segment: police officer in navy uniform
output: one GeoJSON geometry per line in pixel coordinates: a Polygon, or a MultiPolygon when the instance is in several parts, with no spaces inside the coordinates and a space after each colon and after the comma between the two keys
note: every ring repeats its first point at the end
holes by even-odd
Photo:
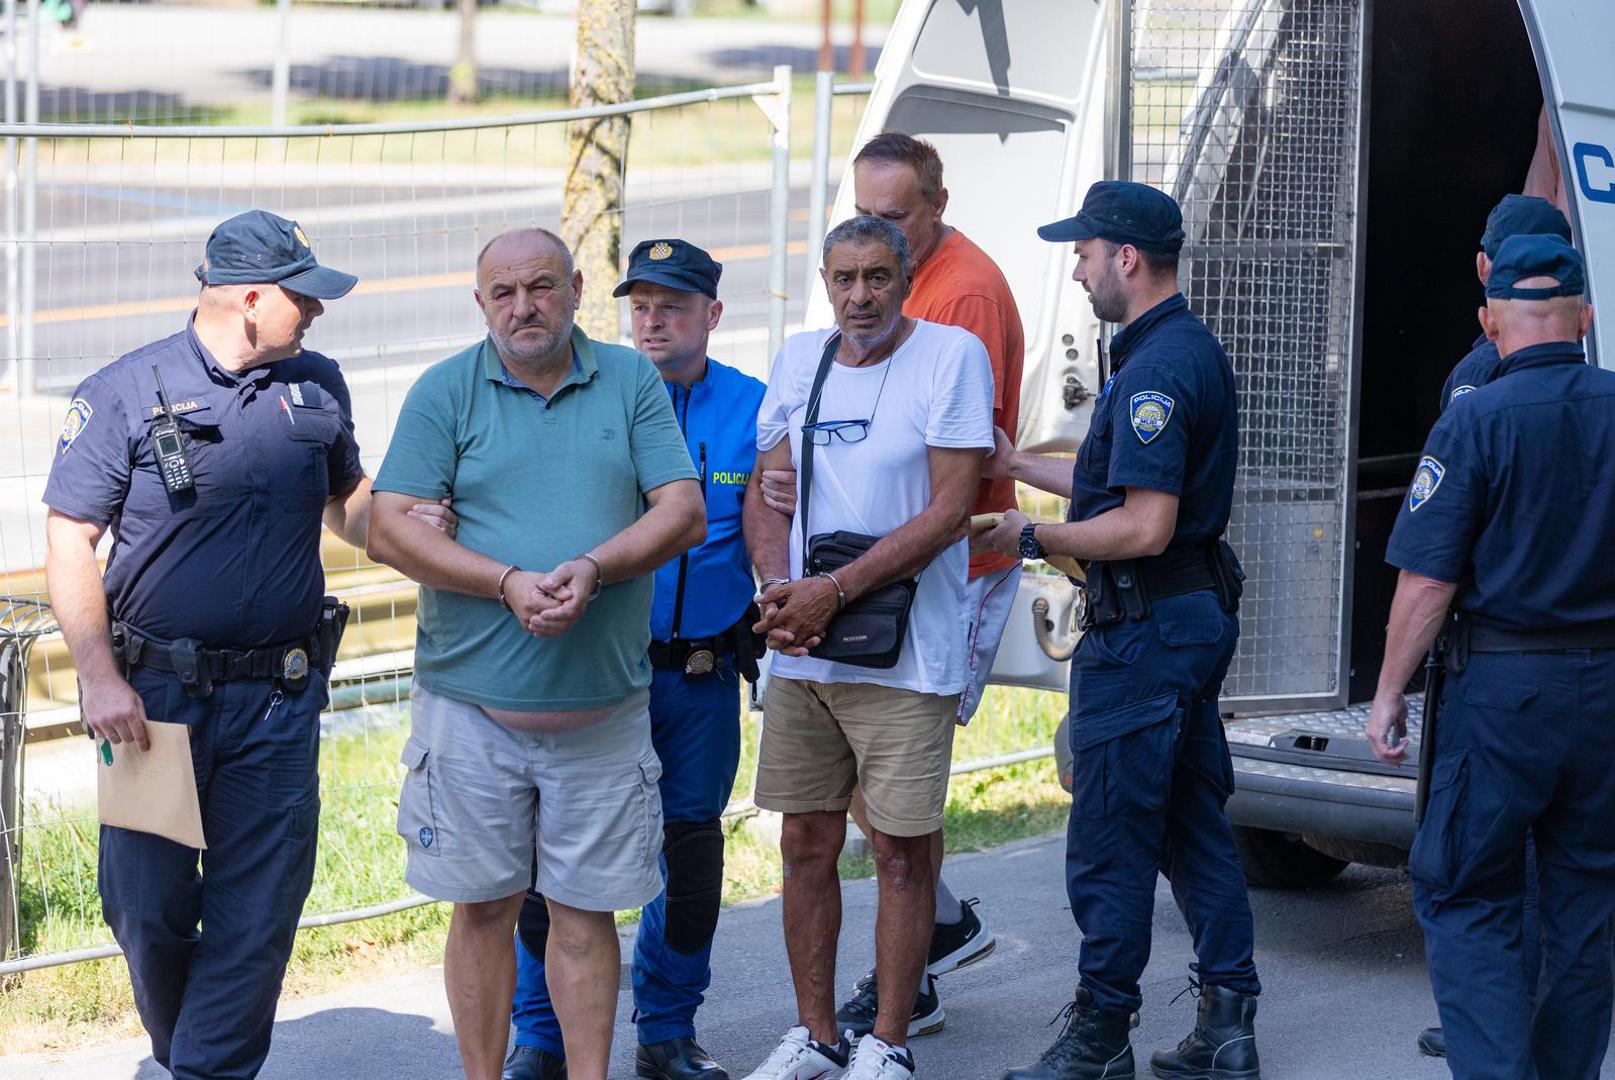
{"type": "MultiPolygon", "coordinates": [[[[665,382],[707,502],[706,541],[656,572],[652,619],[650,711],[653,741],[663,769],[660,785],[665,826],[662,864],[668,888],[642,912],[632,971],[638,1037],[636,1075],[661,1080],[727,1080],[728,1075],[695,1041],[694,1018],[710,980],[710,954],[721,901],[724,836],[719,818],[733,787],[740,751],[738,674],[756,680],[758,651],[751,635],[755,585],[741,530],[742,497],[755,456],[755,423],[765,384],[707,356],[708,341],[723,312],[716,293],[722,267],[698,246],[678,238],[642,241],[631,253],[627,275],[613,295],[628,296],[634,345],[655,363],[665,382]]],[[[543,897],[530,893],[519,922],[518,982],[513,1013],[517,1040],[504,1069],[504,1080],[548,1080],[565,1075],[561,1032],[545,986],[544,957],[548,923],[543,897]]]]}
{"type": "Polygon", "coordinates": [[[1457,1078],[1589,1080],[1598,1076],[1610,1034],[1612,989],[1610,921],[1615,909],[1615,789],[1608,777],[1615,750],[1615,491],[1608,478],[1615,451],[1615,374],[1589,366],[1581,342],[1591,323],[1580,254],[1558,235],[1523,235],[1503,241],[1492,264],[1480,321],[1502,358],[1494,379],[1455,400],[1431,432],[1388,546],[1387,561],[1401,570],[1387,630],[1385,657],[1366,733],[1376,757],[1394,764],[1405,757],[1406,707],[1402,692],[1452,610],[1445,652],[1448,677],[1434,750],[1429,800],[1408,861],[1452,1075],[1457,1078]],[[1521,950],[1527,835],[1534,837],[1541,897],[1542,977],[1534,1002],[1521,950]]]}
{"type": "MultiPolygon", "coordinates": [[[[1558,236],[1567,242],[1571,241],[1571,228],[1563,213],[1546,199],[1509,193],[1489,213],[1476,258],[1476,273],[1483,288],[1487,284],[1492,262],[1504,240],[1515,235],[1545,234],[1558,236]]],[[[1439,411],[1443,413],[1454,400],[1491,381],[1495,376],[1501,362],[1495,343],[1483,332],[1447,377],[1441,393],[1439,411]]],[[[1534,848],[1527,844],[1527,884],[1525,897],[1523,962],[1530,985],[1534,986],[1534,975],[1540,968],[1539,927],[1534,848]]],[[[1443,1030],[1438,1026],[1424,1029],[1418,1036],[1417,1044],[1422,1053],[1436,1057],[1445,1056],[1445,1042],[1443,1030]]]]}
{"type": "Polygon", "coordinates": [[[1077,216],[1040,228],[1044,240],[1076,243],[1075,279],[1085,287],[1100,320],[1123,325],[1110,342],[1114,371],[1102,389],[1073,470],[1062,460],[1015,453],[994,468],[1072,500],[1067,524],[1034,523],[1012,510],[990,536],[994,548],[1033,559],[1059,553],[1087,561],[1085,630],[1072,664],[1074,791],[1067,846],[1067,890],[1082,937],[1079,984],[1064,1031],[1037,1063],[1007,1073],[1006,1080],[1085,1080],[1134,1075],[1128,1019],[1141,1005],[1139,980],[1148,959],[1156,877],[1164,871],[1193,936],[1198,958],[1198,1016],[1193,1032],[1174,1050],[1154,1053],[1150,1065],[1157,1076],[1247,1080],[1260,1075],[1252,1027],[1259,985],[1253,958],[1253,921],[1225,805],[1234,783],[1217,703],[1236,640],[1240,570],[1223,537],[1230,514],[1239,444],[1234,374],[1224,351],[1177,290],[1177,264],[1184,237],[1180,208],[1168,195],[1142,184],[1106,181],[1091,187],[1077,216]]]}
{"type": "Polygon", "coordinates": [[[46,489],[48,591],[78,673],[84,722],[115,757],[132,743],[148,748],[147,719],[188,725],[207,851],[199,851],[153,834],[106,826],[100,829],[99,880],[104,916],[127,957],[135,1000],[157,1063],[181,1080],[255,1076],[267,1054],[277,997],[315,865],[319,720],[340,625],[337,609],[322,603],[321,522],[362,549],[370,490],[361,470],[347,389],[335,362],[300,349],[304,333],[328,301],[351,291],[357,279],[320,265],[295,222],[256,209],[222,222],[207,242],[198,308],[182,331],[126,355],[82,381],[69,407],[46,489]],[[114,533],[104,577],[96,564],[96,546],[108,527],[114,533]]]}

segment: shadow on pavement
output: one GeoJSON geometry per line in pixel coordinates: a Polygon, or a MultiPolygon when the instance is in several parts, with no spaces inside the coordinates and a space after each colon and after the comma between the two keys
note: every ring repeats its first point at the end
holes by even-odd
{"type": "MultiPolygon", "coordinates": [[[[325,1080],[332,1078],[432,1077],[457,1075],[460,1060],[453,1034],[436,1030],[430,1017],[378,1009],[351,1007],[326,1010],[293,1020],[277,1022],[271,1051],[260,1077],[264,1080],[325,1080]]],[[[169,1074],[148,1056],[140,1065],[131,1080],[167,1080],[169,1074]]]]}

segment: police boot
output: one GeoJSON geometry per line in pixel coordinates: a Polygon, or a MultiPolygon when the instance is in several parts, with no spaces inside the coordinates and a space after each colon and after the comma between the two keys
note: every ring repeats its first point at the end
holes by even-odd
{"type": "Polygon", "coordinates": [[[729,1080],[729,1073],[719,1065],[691,1038],[676,1038],[663,1042],[639,1045],[636,1051],[636,1076],[652,1080],[729,1080]]]}
{"type": "Polygon", "coordinates": [[[1089,991],[1079,985],[1074,1001],[1061,1013],[1067,1022],[1060,1035],[1035,1064],[1007,1072],[1002,1080],[1134,1080],[1135,1064],[1129,1040],[1130,1015],[1125,1011],[1103,1010],[1096,1006],[1089,991]]]}
{"type": "Polygon", "coordinates": [[[1157,1077],[1173,1080],[1259,1080],[1260,1073],[1253,1026],[1257,997],[1210,984],[1200,984],[1196,1023],[1192,1032],[1172,1051],[1156,1051],[1151,1058],[1151,1069],[1157,1077]]]}

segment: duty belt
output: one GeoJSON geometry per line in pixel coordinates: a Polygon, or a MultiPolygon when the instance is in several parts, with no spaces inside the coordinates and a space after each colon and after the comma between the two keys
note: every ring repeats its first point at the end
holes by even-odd
{"type": "Polygon", "coordinates": [[[152,671],[179,676],[188,694],[197,697],[208,697],[214,683],[246,679],[274,680],[285,689],[300,690],[306,685],[311,665],[320,662],[316,633],[285,643],[252,649],[206,648],[194,639],[184,638],[165,643],[146,637],[128,623],[114,623],[112,630],[113,655],[129,668],[142,667],[152,671]]]}
{"type": "Polygon", "coordinates": [[[675,639],[667,641],[651,640],[648,651],[652,667],[681,670],[688,675],[705,675],[715,670],[717,658],[732,654],[733,650],[729,642],[722,639],[707,638],[703,639],[675,639]]]}
{"type": "Polygon", "coordinates": [[[1148,558],[1090,563],[1084,592],[1083,629],[1127,619],[1147,618],[1151,601],[1208,589],[1216,591],[1225,610],[1236,610],[1242,589],[1243,573],[1231,548],[1219,540],[1173,550],[1148,558]]]}
{"type": "Polygon", "coordinates": [[[1466,669],[1469,653],[1536,652],[1615,648],[1615,622],[1606,622],[1527,630],[1501,628],[1478,623],[1460,614],[1452,620],[1445,649],[1446,667],[1456,675],[1466,669]]]}

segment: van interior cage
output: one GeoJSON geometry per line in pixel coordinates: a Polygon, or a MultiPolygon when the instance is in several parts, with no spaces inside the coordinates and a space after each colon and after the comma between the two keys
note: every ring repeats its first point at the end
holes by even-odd
{"type": "Polygon", "coordinates": [[[1123,87],[1132,122],[1119,141],[1120,174],[1171,192],[1184,208],[1186,236],[1179,281],[1193,309],[1222,341],[1236,373],[1242,430],[1239,469],[1228,536],[1247,570],[1241,641],[1224,689],[1224,707],[1247,710],[1339,702],[1345,685],[1345,597],[1349,595],[1354,306],[1358,235],[1359,138],[1363,84],[1363,3],[1353,0],[1136,0],[1122,9],[1123,87]]]}

